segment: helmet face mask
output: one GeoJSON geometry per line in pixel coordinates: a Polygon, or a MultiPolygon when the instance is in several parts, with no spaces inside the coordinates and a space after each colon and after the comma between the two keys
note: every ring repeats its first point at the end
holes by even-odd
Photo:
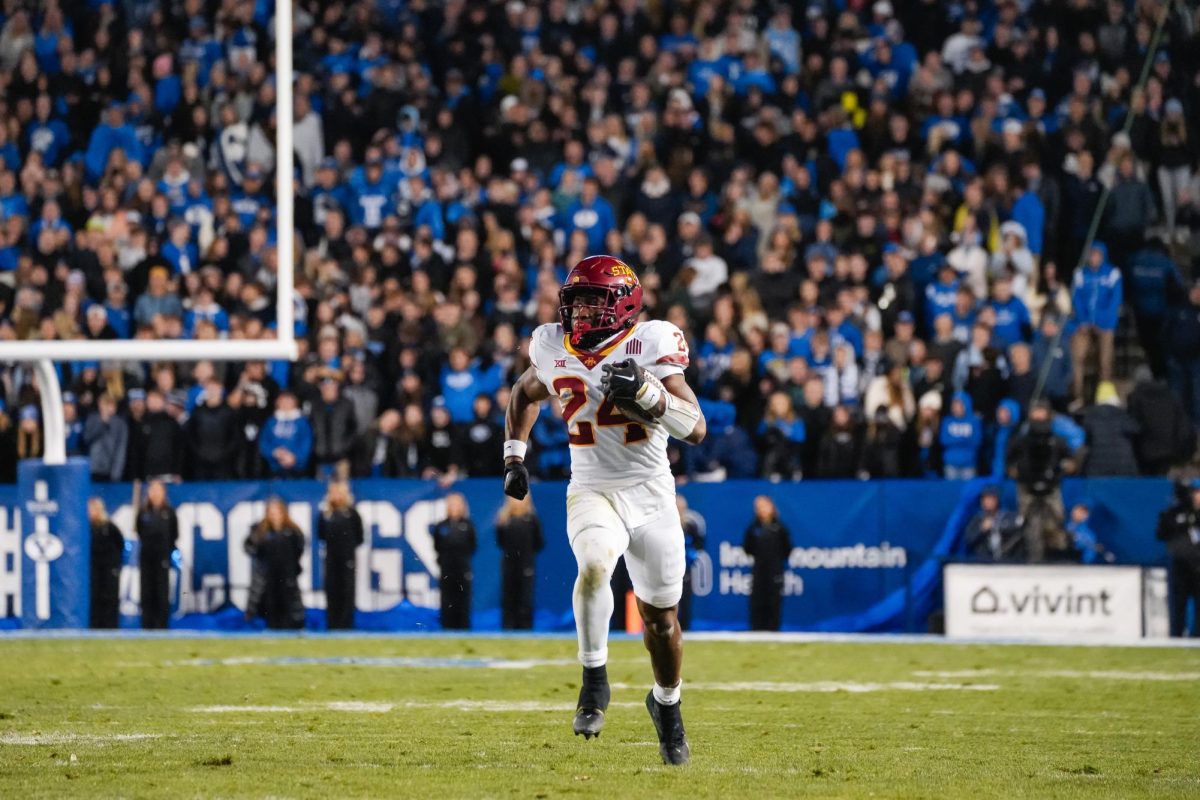
{"type": "Polygon", "coordinates": [[[642,290],[636,275],[630,267],[612,256],[592,256],[581,261],[573,268],[560,292],[560,320],[572,346],[585,351],[593,350],[609,339],[634,325],[641,310],[642,290]]]}

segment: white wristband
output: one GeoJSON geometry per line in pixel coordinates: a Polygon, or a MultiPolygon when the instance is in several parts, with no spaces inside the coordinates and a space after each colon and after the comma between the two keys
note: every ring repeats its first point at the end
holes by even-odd
{"type": "Polygon", "coordinates": [[[505,440],[503,447],[503,455],[506,460],[511,457],[515,457],[524,459],[527,451],[527,443],[520,440],[505,440]]]}
{"type": "Polygon", "coordinates": [[[646,381],[639,390],[635,398],[636,404],[644,410],[648,410],[652,408],[656,407],[663,393],[654,382],[646,381]]]}

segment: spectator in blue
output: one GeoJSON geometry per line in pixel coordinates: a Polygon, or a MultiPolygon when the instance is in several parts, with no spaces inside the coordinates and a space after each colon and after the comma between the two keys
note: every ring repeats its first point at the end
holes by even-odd
{"type": "Polygon", "coordinates": [[[777,4],[764,36],[770,55],[781,61],[787,74],[794,75],[799,74],[801,69],[801,38],[792,21],[792,10],[788,4],[777,4]]]}
{"type": "Polygon", "coordinates": [[[736,411],[733,404],[723,401],[700,399],[700,405],[709,426],[708,434],[702,444],[684,449],[684,455],[687,475],[701,481],[714,481],[737,478],[752,478],[756,476],[757,466],[757,455],[752,441],[745,431],[736,425],[736,411]]]}
{"type": "Polygon", "coordinates": [[[66,154],[70,145],[71,134],[66,124],[54,115],[52,98],[47,94],[40,94],[35,101],[35,118],[26,130],[26,145],[29,151],[41,153],[44,166],[49,167],[58,167],[62,159],[66,154]]]}
{"type": "Polygon", "coordinates": [[[1108,261],[1108,249],[1102,242],[1095,242],[1089,251],[1085,267],[1077,271],[1073,282],[1072,299],[1076,329],[1071,344],[1072,361],[1075,367],[1074,382],[1074,398],[1084,398],[1085,365],[1095,342],[1098,353],[1098,381],[1112,381],[1114,361],[1114,333],[1117,325],[1122,298],[1122,277],[1119,269],[1108,261]]]}
{"type": "Polygon", "coordinates": [[[801,478],[803,449],[806,438],[805,422],[796,415],[790,394],[778,390],[768,398],[767,407],[757,433],[762,454],[761,475],[775,482],[785,479],[794,480],[801,478]]]}
{"type": "Polygon", "coordinates": [[[942,260],[937,272],[937,279],[925,288],[925,319],[928,333],[932,333],[934,328],[934,319],[943,314],[953,314],[960,282],[957,274],[954,268],[948,261],[942,260]]]}
{"type": "Polygon", "coordinates": [[[336,159],[328,157],[319,164],[316,174],[316,182],[310,192],[310,197],[313,210],[313,222],[319,229],[324,226],[328,213],[333,210],[347,211],[353,201],[348,187],[340,181],[338,163],[336,159]]]}
{"type": "Polygon", "coordinates": [[[1035,257],[1040,257],[1043,250],[1043,240],[1046,223],[1046,211],[1041,200],[1036,192],[1026,185],[1022,189],[1012,208],[1011,216],[1012,220],[1022,225],[1026,234],[1026,244],[1035,257]]]}
{"type": "Polygon", "coordinates": [[[373,231],[381,227],[384,218],[394,213],[393,195],[396,181],[385,181],[383,159],[377,152],[368,156],[364,170],[352,176],[350,184],[351,197],[350,208],[350,219],[352,224],[362,226],[373,231]]]}
{"type": "Polygon", "coordinates": [[[184,219],[176,218],[171,221],[168,226],[168,239],[163,245],[161,252],[162,257],[170,264],[175,274],[180,275],[186,275],[199,268],[199,256],[196,244],[191,241],[191,227],[184,219]]]}
{"type": "Polygon", "coordinates": [[[64,390],[62,397],[65,433],[65,444],[67,456],[84,456],[84,444],[83,440],[84,426],[84,421],[79,417],[77,399],[75,394],[64,390]]]}
{"type": "Polygon", "coordinates": [[[108,323],[120,339],[129,339],[132,334],[132,319],[128,307],[128,288],[124,280],[118,278],[114,278],[107,283],[104,307],[108,317],[108,323]]]}
{"type": "Polygon", "coordinates": [[[126,121],[124,106],[118,102],[112,102],[107,108],[103,121],[93,132],[89,141],[85,157],[85,167],[89,180],[98,180],[106,170],[111,153],[119,148],[130,161],[144,161],[144,148],[133,126],[126,121]]]}
{"type": "Polygon", "coordinates": [[[1186,291],[1184,281],[1164,242],[1157,237],[1149,240],[1144,247],[1134,254],[1129,270],[1130,282],[1130,300],[1139,340],[1154,375],[1161,378],[1167,372],[1163,338],[1163,329],[1169,308],[1185,300],[1186,291]]]}
{"type": "Polygon", "coordinates": [[[989,305],[996,315],[992,333],[994,346],[1006,349],[1010,345],[1017,342],[1026,342],[1030,339],[1032,331],[1032,320],[1028,309],[1024,302],[1013,295],[1013,281],[1011,275],[1003,274],[996,277],[993,287],[993,295],[989,305]]]}
{"type": "MultiPolygon", "coordinates": [[[[769,332],[769,348],[759,355],[758,366],[758,373],[763,376],[771,376],[781,383],[788,378],[789,363],[792,358],[799,356],[806,358],[808,354],[802,338],[793,338],[787,324],[783,322],[774,322],[769,332]]],[[[705,352],[703,345],[700,353],[705,352]]],[[[705,346],[711,344],[706,341],[705,346]]]]}
{"type": "Polygon", "coordinates": [[[440,382],[442,396],[453,423],[468,423],[474,419],[474,403],[476,396],[482,393],[492,395],[499,387],[499,380],[495,371],[484,370],[472,363],[468,351],[460,346],[450,349],[447,364],[443,367],[440,382]]]}
{"type": "Polygon", "coordinates": [[[569,433],[563,420],[557,398],[552,397],[550,402],[554,409],[554,413],[547,411],[539,415],[531,434],[535,459],[534,473],[540,478],[546,480],[560,480],[569,477],[569,433]]]}
{"type": "Polygon", "coordinates": [[[1102,562],[1112,563],[1115,559],[1114,555],[1101,544],[1090,524],[1090,509],[1086,504],[1080,503],[1072,507],[1070,513],[1070,520],[1067,525],[1067,533],[1071,538],[1074,549],[1078,555],[1081,564],[1094,564],[1102,562]]]}
{"type": "Polygon", "coordinates": [[[603,252],[605,239],[616,226],[616,216],[612,205],[599,194],[599,182],[595,177],[589,176],[584,179],[582,190],[578,198],[569,206],[564,215],[564,230],[568,240],[574,231],[581,230],[588,236],[588,252],[603,252]]]}
{"type": "Polygon", "coordinates": [[[138,298],[134,311],[134,319],[138,328],[152,326],[156,317],[181,317],[183,310],[181,301],[169,282],[168,270],[165,266],[156,265],[149,271],[146,291],[138,298]]]}
{"type": "Polygon", "coordinates": [[[1042,387],[1042,397],[1048,400],[1054,409],[1061,412],[1066,411],[1072,387],[1073,369],[1071,354],[1064,340],[1070,338],[1066,332],[1060,339],[1059,333],[1061,324],[1060,318],[1055,313],[1043,312],[1040,327],[1032,349],[1032,369],[1035,375],[1045,375],[1042,387]],[[1046,361],[1052,362],[1047,368],[1046,361]]]}
{"type": "Polygon", "coordinates": [[[1019,429],[1022,414],[1020,405],[1014,400],[1009,397],[1000,402],[996,412],[996,425],[992,433],[990,465],[989,475],[994,478],[1001,479],[1006,478],[1006,461],[1008,446],[1013,433],[1019,429]]]}
{"type": "Polygon", "coordinates": [[[261,168],[255,164],[251,164],[246,169],[241,187],[234,187],[230,193],[230,206],[237,215],[244,229],[248,230],[253,227],[258,217],[260,209],[271,206],[269,199],[263,192],[264,188],[265,176],[261,168]]]}
{"type": "Polygon", "coordinates": [[[194,337],[198,321],[209,321],[221,335],[229,334],[230,324],[228,312],[216,301],[212,289],[206,285],[202,285],[197,291],[191,306],[184,314],[183,323],[185,334],[190,337],[194,337]]]}
{"type": "Polygon", "coordinates": [[[259,450],[267,465],[270,476],[279,478],[302,477],[307,475],[312,450],[313,436],[309,421],[302,414],[295,395],[285,389],[276,400],[276,411],[265,423],[260,435],[259,450]]]}
{"type": "Polygon", "coordinates": [[[941,444],[945,478],[952,480],[968,480],[976,477],[978,453],[982,442],[982,425],[977,416],[973,413],[972,402],[968,394],[960,391],[953,395],[949,414],[941,422],[939,439],[941,444]]]}

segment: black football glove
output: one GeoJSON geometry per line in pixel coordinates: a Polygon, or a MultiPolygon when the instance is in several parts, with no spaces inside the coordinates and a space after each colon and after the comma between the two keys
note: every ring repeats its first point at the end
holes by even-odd
{"type": "Polygon", "coordinates": [[[634,402],[639,391],[645,382],[641,370],[631,358],[626,360],[602,366],[601,390],[608,397],[615,401],[625,401],[634,402]]]}
{"type": "Polygon", "coordinates": [[[529,490],[529,473],[522,460],[515,460],[505,464],[504,481],[504,493],[514,499],[521,500],[525,498],[529,490]]]}

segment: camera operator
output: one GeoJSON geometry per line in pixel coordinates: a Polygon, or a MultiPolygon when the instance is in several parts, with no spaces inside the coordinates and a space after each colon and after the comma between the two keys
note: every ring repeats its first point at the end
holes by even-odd
{"type": "Polygon", "coordinates": [[[1184,636],[1187,619],[1187,608],[1189,600],[1193,602],[1195,617],[1190,635],[1200,636],[1200,479],[1176,485],[1176,502],[1159,515],[1157,537],[1165,543],[1171,558],[1171,636],[1184,636]]]}
{"type": "Polygon", "coordinates": [[[1044,400],[1036,403],[1030,410],[1028,422],[1010,444],[1007,457],[1010,474],[1017,479],[1019,513],[1025,531],[1028,560],[1035,563],[1047,560],[1059,560],[1068,556],[1071,552],[1064,529],[1064,509],[1060,483],[1064,473],[1075,470],[1072,454],[1066,442],[1054,433],[1051,406],[1044,400]]]}

